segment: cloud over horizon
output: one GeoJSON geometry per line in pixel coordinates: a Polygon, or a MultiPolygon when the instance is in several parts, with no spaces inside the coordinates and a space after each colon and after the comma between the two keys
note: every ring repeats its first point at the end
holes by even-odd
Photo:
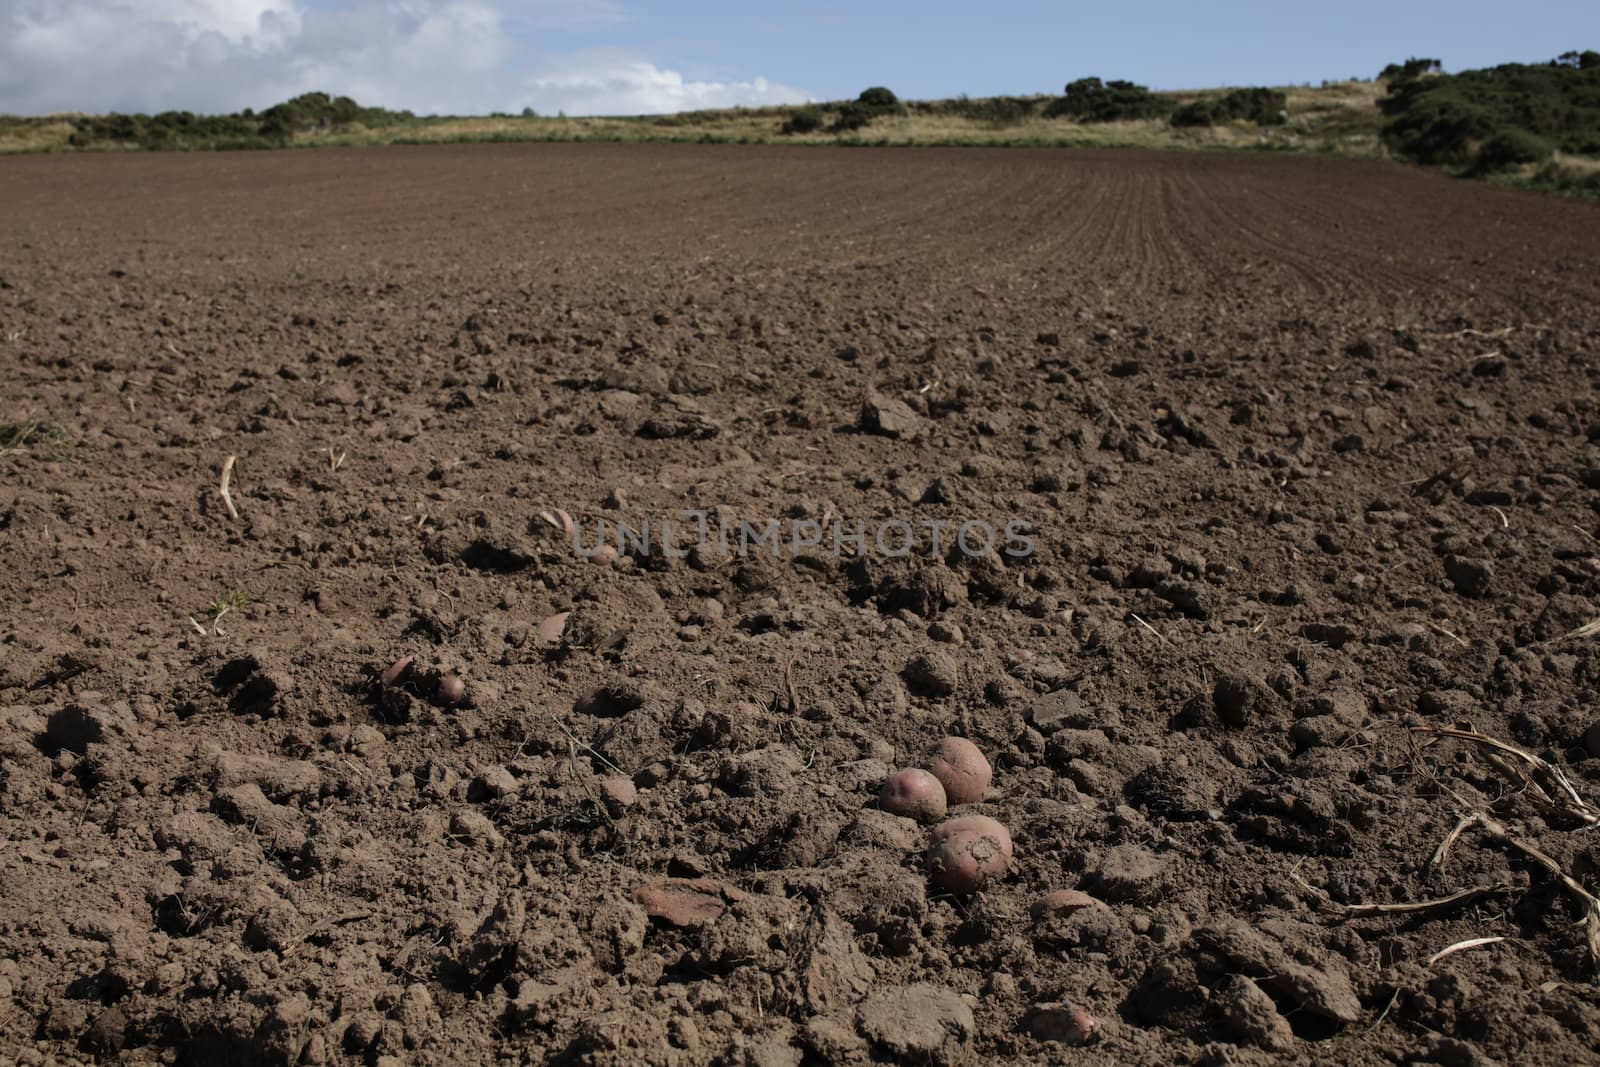
{"type": "Polygon", "coordinates": [[[757,75],[728,79],[699,79],[659,66],[635,49],[589,48],[553,53],[537,48],[540,33],[603,26],[627,18],[617,4],[580,0],[535,0],[510,7],[499,0],[151,0],[0,0],[0,113],[226,111],[269,106],[304,92],[320,90],[353,97],[363,104],[435,114],[479,114],[532,107],[542,113],[631,114],[805,101],[808,93],[757,75]]]}

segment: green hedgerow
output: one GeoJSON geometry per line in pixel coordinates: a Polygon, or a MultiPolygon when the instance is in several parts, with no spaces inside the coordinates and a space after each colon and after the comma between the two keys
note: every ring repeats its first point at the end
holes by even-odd
{"type": "Polygon", "coordinates": [[[1169,98],[1152,93],[1147,87],[1123,80],[1104,82],[1098,77],[1076,79],[1065,87],[1064,94],[1045,108],[1044,115],[1051,118],[1067,116],[1091,123],[1160,118],[1170,113],[1175,105],[1169,98]]]}

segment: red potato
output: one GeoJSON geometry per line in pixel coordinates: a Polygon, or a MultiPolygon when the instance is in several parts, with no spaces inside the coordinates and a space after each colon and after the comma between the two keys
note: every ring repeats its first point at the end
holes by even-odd
{"type": "Polygon", "coordinates": [[[465,697],[466,687],[464,680],[457,675],[447,675],[440,679],[436,691],[439,702],[445,706],[457,704],[465,697]]]}
{"type": "Polygon", "coordinates": [[[947,809],[947,799],[943,785],[934,775],[922,769],[904,769],[891,774],[885,781],[880,791],[879,805],[882,810],[922,822],[930,822],[943,818],[947,809]]]}
{"type": "Polygon", "coordinates": [[[1013,844],[1007,828],[988,816],[969,815],[956,817],[940,824],[931,834],[927,863],[929,877],[937,887],[959,894],[969,894],[1004,875],[1014,854],[1013,844]]]}
{"type": "Polygon", "coordinates": [[[938,745],[927,768],[943,785],[948,802],[953,805],[979,802],[985,796],[992,779],[992,768],[977,746],[967,739],[958,737],[946,737],[938,745]]]}
{"type": "Polygon", "coordinates": [[[601,544],[588,558],[590,562],[600,565],[609,565],[619,560],[619,554],[615,546],[608,544],[601,544]]]}

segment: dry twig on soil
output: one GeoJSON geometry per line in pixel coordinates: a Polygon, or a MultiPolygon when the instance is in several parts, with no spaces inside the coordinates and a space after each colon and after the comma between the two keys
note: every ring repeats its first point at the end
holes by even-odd
{"type": "Polygon", "coordinates": [[[237,520],[239,515],[232,498],[230,487],[232,472],[236,463],[236,456],[229,454],[226,459],[222,468],[219,486],[219,494],[222,498],[232,519],[237,520]]]}
{"type": "Polygon", "coordinates": [[[1466,724],[1445,727],[1426,724],[1412,727],[1412,733],[1455,738],[1472,742],[1484,750],[1493,766],[1521,788],[1525,788],[1536,802],[1549,812],[1564,815],[1591,826],[1600,824],[1600,811],[1582,798],[1562,771],[1547,761],[1518,747],[1480,733],[1466,724]],[[1519,772],[1512,760],[1525,765],[1529,770],[1519,772]]]}
{"type": "Polygon", "coordinates": [[[1511,834],[1504,825],[1480,812],[1476,817],[1477,823],[1494,839],[1543,867],[1573,896],[1583,905],[1585,912],[1585,928],[1587,945],[1592,961],[1600,966],[1600,901],[1560,867],[1553,859],[1527,842],[1511,834]]]}
{"type": "Polygon", "coordinates": [[[1600,633],[1600,618],[1597,618],[1554,640],[1559,641],[1590,637],[1600,633]]]}
{"type": "Polygon", "coordinates": [[[1502,936],[1490,936],[1463,940],[1446,947],[1429,958],[1427,962],[1427,966],[1432,966],[1441,960],[1457,952],[1469,949],[1502,942],[1507,939],[1502,936]]]}
{"type": "Polygon", "coordinates": [[[1357,917],[1376,914],[1410,914],[1441,909],[1482,897],[1508,891],[1511,887],[1505,883],[1472,887],[1441,898],[1412,902],[1337,905],[1347,917],[1357,917]]]}
{"type": "Polygon", "coordinates": [[[1450,849],[1464,831],[1474,824],[1476,817],[1470,815],[1462,818],[1445,838],[1429,860],[1429,867],[1434,869],[1441,867],[1450,849]]]}

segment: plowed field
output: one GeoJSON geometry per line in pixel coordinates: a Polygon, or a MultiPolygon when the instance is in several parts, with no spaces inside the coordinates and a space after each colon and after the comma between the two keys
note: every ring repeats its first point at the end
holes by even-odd
{"type": "Polygon", "coordinates": [[[1600,616],[1600,210],[1384,164],[1247,154],[524,144],[245,154],[40,156],[0,159],[0,1061],[218,1063],[931,1063],[1584,1062],[1600,1047],[1600,806],[1600,638],[1584,627],[1600,616]],[[889,772],[923,765],[946,734],[970,738],[993,766],[986,796],[949,813],[990,815],[1010,830],[1015,855],[971,893],[926,866],[930,828],[878,806],[889,772]],[[585,558],[619,523],[652,536],[585,558]]]}

